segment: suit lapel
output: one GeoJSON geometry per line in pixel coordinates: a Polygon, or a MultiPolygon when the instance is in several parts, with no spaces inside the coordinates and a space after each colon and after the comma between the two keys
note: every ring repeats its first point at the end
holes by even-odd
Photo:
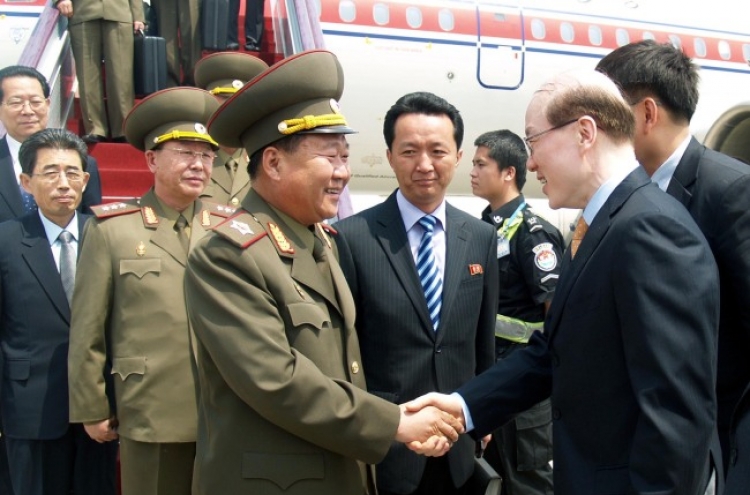
{"type": "Polygon", "coordinates": [[[697,171],[704,148],[695,138],[691,138],[690,142],[673,174],[667,189],[667,193],[674,197],[687,208],[689,209],[692,196],[692,189],[697,178],[697,171]]]}
{"type": "Polygon", "coordinates": [[[398,206],[395,192],[383,203],[381,214],[377,221],[377,230],[375,234],[382,247],[384,252],[390,263],[405,292],[411,301],[425,329],[431,337],[435,337],[424,294],[416,268],[401,215],[398,206]]]}
{"type": "Polygon", "coordinates": [[[65,321],[69,324],[70,320],[70,309],[54,259],[43,225],[37,213],[33,213],[22,218],[23,235],[22,244],[22,256],[28,267],[65,321]]]}
{"type": "Polygon", "coordinates": [[[550,342],[554,336],[557,326],[564,311],[568,297],[575,287],[579,277],[588,262],[595,252],[608,230],[615,216],[625,202],[635,190],[651,183],[643,168],[638,167],[625,178],[614,190],[595,217],[577,251],[575,258],[571,260],[571,248],[566,249],[561,267],[561,274],[550,309],[549,316],[545,326],[550,342]]]}
{"type": "Polygon", "coordinates": [[[6,203],[7,207],[12,213],[15,218],[24,215],[23,205],[17,179],[15,176],[13,163],[7,143],[7,140],[4,138],[0,140],[0,198],[6,203]]]}
{"type": "Polygon", "coordinates": [[[455,216],[455,211],[451,205],[446,205],[446,224],[445,228],[446,240],[445,279],[443,285],[442,306],[440,319],[441,323],[438,329],[437,336],[438,343],[443,338],[445,325],[449,319],[452,306],[450,302],[454,300],[461,280],[461,271],[468,268],[466,261],[466,253],[470,234],[466,230],[464,221],[458,221],[455,216]]]}

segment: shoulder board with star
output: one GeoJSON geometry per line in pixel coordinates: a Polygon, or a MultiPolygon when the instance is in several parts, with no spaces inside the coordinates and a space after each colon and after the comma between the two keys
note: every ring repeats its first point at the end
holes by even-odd
{"type": "Polygon", "coordinates": [[[201,204],[202,208],[200,213],[201,225],[205,227],[210,227],[212,224],[211,217],[213,216],[221,218],[227,218],[234,214],[237,209],[236,207],[212,202],[202,201],[201,204]]]}
{"type": "Polygon", "coordinates": [[[541,222],[539,217],[530,209],[532,208],[526,207],[523,212],[525,221],[528,227],[530,232],[534,232],[543,229],[543,226],[541,222]]]}
{"type": "Polygon", "coordinates": [[[240,248],[245,249],[264,237],[268,234],[249,212],[241,211],[241,212],[227,219],[211,229],[240,248]]]}
{"type": "Polygon", "coordinates": [[[95,217],[102,219],[133,213],[137,212],[141,210],[140,206],[136,203],[114,202],[116,203],[110,203],[93,206],[90,208],[95,217]]]}

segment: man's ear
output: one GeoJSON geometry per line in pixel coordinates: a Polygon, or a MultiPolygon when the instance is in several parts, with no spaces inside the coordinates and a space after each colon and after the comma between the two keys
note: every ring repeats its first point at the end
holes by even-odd
{"type": "Polygon", "coordinates": [[[21,173],[19,176],[22,188],[29,194],[32,194],[31,185],[31,177],[25,173],[21,173]]]}
{"type": "Polygon", "coordinates": [[[268,146],[263,151],[260,165],[266,175],[273,180],[280,180],[281,174],[281,170],[280,170],[283,160],[282,151],[274,146],[268,146]]]}

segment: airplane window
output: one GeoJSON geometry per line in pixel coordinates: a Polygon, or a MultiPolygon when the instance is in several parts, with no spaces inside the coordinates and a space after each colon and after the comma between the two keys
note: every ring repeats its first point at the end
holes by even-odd
{"type": "Polygon", "coordinates": [[[452,11],[445,9],[441,9],[438,14],[438,19],[440,27],[445,31],[452,31],[455,26],[455,20],[452,11]]]}
{"type": "Polygon", "coordinates": [[[728,42],[724,40],[720,40],[718,44],[718,48],[720,57],[725,60],[729,60],[731,57],[731,48],[728,42]]]}
{"type": "Polygon", "coordinates": [[[750,63],[750,45],[748,44],[743,44],[743,56],[746,61],[750,63]]]}
{"type": "Polygon", "coordinates": [[[590,25],[588,32],[589,36],[589,40],[592,45],[599,46],[602,44],[603,38],[602,31],[600,27],[595,25],[590,25]]]}
{"type": "Polygon", "coordinates": [[[563,40],[567,43],[572,43],[575,37],[575,33],[574,28],[571,23],[566,22],[562,22],[560,26],[560,33],[563,40]]]}
{"type": "Polygon", "coordinates": [[[356,6],[353,0],[341,0],[339,4],[339,15],[342,21],[347,22],[354,22],[356,18],[356,6]]]}
{"type": "Polygon", "coordinates": [[[381,3],[377,3],[373,5],[373,14],[374,22],[379,25],[387,25],[389,22],[389,9],[388,5],[381,3]]]}
{"type": "Polygon", "coordinates": [[[655,40],[655,36],[652,32],[648,31],[644,31],[642,37],[643,40],[655,40]]]}
{"type": "Polygon", "coordinates": [[[707,53],[707,48],[705,40],[701,38],[695,38],[694,43],[695,56],[702,58],[706,57],[707,53]]]}
{"type": "Polygon", "coordinates": [[[416,29],[420,28],[422,24],[422,14],[421,10],[417,7],[410,6],[406,10],[406,17],[407,23],[411,28],[416,29]]]}
{"type": "Polygon", "coordinates": [[[668,37],[671,44],[677,49],[681,49],[682,47],[682,43],[680,37],[676,35],[669,35],[668,37]]]}
{"type": "Polygon", "coordinates": [[[532,36],[536,39],[544,39],[546,36],[546,30],[545,25],[543,21],[539,19],[532,19],[531,24],[531,28],[532,36]]]}
{"type": "Polygon", "coordinates": [[[618,47],[620,47],[630,43],[630,38],[629,34],[627,30],[619,27],[616,31],[616,39],[618,47]]]}

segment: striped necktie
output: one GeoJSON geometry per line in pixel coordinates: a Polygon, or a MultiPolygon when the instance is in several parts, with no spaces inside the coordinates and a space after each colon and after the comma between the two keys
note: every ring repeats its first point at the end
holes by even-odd
{"type": "Polygon", "coordinates": [[[440,319],[440,315],[442,303],[442,294],[443,284],[441,275],[437,267],[433,246],[433,234],[437,219],[431,215],[426,215],[419,220],[419,224],[423,227],[424,231],[418,248],[416,265],[421,284],[423,288],[434,331],[437,331],[440,319]]]}

